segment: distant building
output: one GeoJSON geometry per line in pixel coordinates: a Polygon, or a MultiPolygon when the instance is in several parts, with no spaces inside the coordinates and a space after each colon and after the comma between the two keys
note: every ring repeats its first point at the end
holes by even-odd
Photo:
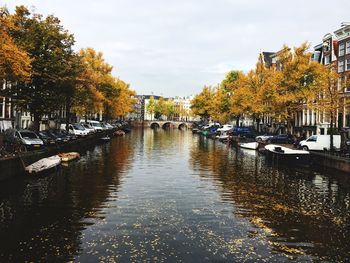
{"type": "MultiPolygon", "coordinates": [[[[155,114],[153,111],[152,113],[147,110],[147,106],[150,102],[150,98],[153,97],[156,103],[163,96],[153,95],[135,95],[136,102],[133,106],[134,108],[132,112],[128,114],[127,118],[133,120],[144,121],[155,120],[155,114]]],[[[178,121],[186,121],[184,122],[199,120],[198,116],[193,116],[191,109],[191,101],[193,98],[193,96],[189,96],[185,97],[175,96],[177,97],[163,97],[165,101],[172,100],[174,103],[174,115],[171,120],[178,121]]],[[[165,116],[160,117],[164,120],[168,118],[165,116]]]]}

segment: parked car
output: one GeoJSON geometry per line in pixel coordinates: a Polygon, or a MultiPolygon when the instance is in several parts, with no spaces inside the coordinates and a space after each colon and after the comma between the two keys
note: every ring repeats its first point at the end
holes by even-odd
{"type": "Polygon", "coordinates": [[[39,138],[37,134],[32,131],[28,130],[22,130],[8,129],[5,133],[4,140],[5,144],[15,145],[16,144],[20,144],[25,146],[27,150],[31,150],[41,148],[44,144],[44,142],[39,138]]]}
{"type": "Polygon", "coordinates": [[[113,129],[114,127],[109,123],[105,123],[105,125],[107,128],[108,129],[113,129]]]}
{"type": "Polygon", "coordinates": [[[100,123],[103,130],[108,130],[107,125],[106,127],[105,123],[102,122],[100,123]]]}
{"type": "MultiPolygon", "coordinates": [[[[307,139],[300,142],[299,147],[304,150],[330,150],[330,135],[312,135],[307,139]]],[[[341,136],[339,135],[333,135],[333,144],[335,149],[340,149],[341,141],[341,136]]]]}
{"type": "Polygon", "coordinates": [[[239,136],[249,138],[254,138],[255,135],[253,129],[249,127],[234,127],[234,128],[228,131],[228,135],[233,136],[239,136]]]}
{"type": "Polygon", "coordinates": [[[288,134],[279,134],[281,135],[276,135],[269,139],[268,140],[269,143],[277,143],[288,144],[292,144],[294,143],[294,139],[292,135],[288,134]]]}
{"type": "Polygon", "coordinates": [[[265,142],[272,138],[274,135],[270,134],[265,134],[257,136],[256,135],[255,140],[258,142],[265,142]]]}
{"type": "Polygon", "coordinates": [[[62,134],[66,136],[69,140],[76,140],[77,138],[77,136],[68,132],[68,131],[64,129],[59,129],[61,130],[57,130],[57,132],[62,134]]]}
{"type": "Polygon", "coordinates": [[[43,144],[48,146],[51,145],[55,145],[56,143],[56,141],[54,137],[50,135],[47,131],[40,131],[38,135],[39,135],[40,139],[45,143],[43,144]]]}
{"type": "Polygon", "coordinates": [[[86,123],[81,122],[80,124],[86,129],[84,130],[87,130],[89,134],[96,132],[95,131],[93,127],[86,123]]]}
{"type": "Polygon", "coordinates": [[[82,137],[86,136],[90,133],[89,132],[81,123],[76,123],[74,124],[69,124],[68,129],[69,133],[79,137],[81,136],[82,137]]]}
{"type": "Polygon", "coordinates": [[[69,141],[69,138],[58,130],[54,129],[50,129],[49,131],[48,129],[49,134],[54,137],[57,143],[65,143],[69,141]]]}
{"type": "Polygon", "coordinates": [[[202,130],[203,128],[203,130],[208,129],[215,127],[216,129],[220,127],[221,127],[220,123],[210,123],[210,124],[203,126],[202,130]]]}
{"type": "Polygon", "coordinates": [[[227,124],[224,125],[217,129],[217,132],[226,132],[232,129],[233,127],[233,125],[227,124]]]}
{"type": "Polygon", "coordinates": [[[83,120],[79,121],[82,123],[86,123],[90,125],[95,131],[102,131],[103,129],[103,128],[100,122],[98,121],[91,120],[87,120],[86,122],[83,120]]]}

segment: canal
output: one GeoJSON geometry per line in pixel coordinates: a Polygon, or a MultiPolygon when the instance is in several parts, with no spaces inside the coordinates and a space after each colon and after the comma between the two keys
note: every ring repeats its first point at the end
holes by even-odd
{"type": "Polygon", "coordinates": [[[350,259],[350,179],[345,175],[321,171],[301,169],[293,166],[276,168],[266,163],[265,158],[255,152],[233,148],[221,143],[195,135],[188,131],[139,129],[123,137],[115,138],[111,141],[82,151],[82,158],[45,177],[21,177],[0,184],[0,262],[64,262],[68,261],[85,262],[138,262],[142,261],[157,262],[201,262],[205,261],[256,262],[286,262],[290,261],[345,262],[350,259]]]}

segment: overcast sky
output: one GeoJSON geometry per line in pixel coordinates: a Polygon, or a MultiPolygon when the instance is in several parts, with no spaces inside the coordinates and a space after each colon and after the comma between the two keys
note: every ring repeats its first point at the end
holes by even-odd
{"type": "Polygon", "coordinates": [[[76,36],[76,49],[90,47],[103,52],[107,62],[114,66],[114,75],[128,82],[138,94],[151,94],[167,96],[185,96],[198,93],[205,84],[214,85],[220,82],[228,71],[233,69],[247,71],[255,66],[259,51],[277,51],[284,44],[291,46],[299,45],[306,40],[313,45],[320,43],[324,35],[339,28],[341,22],[350,21],[350,0],[325,1],[321,0],[296,0],[292,1],[272,0],[124,0],[69,0],[51,0],[47,1],[33,0],[0,0],[0,5],[6,5],[12,12],[15,5],[35,6],[36,13],[53,14],[61,19],[63,26],[76,36]]]}

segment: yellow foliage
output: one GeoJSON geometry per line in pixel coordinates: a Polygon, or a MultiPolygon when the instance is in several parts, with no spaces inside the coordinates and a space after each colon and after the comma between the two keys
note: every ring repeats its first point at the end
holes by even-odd
{"type": "Polygon", "coordinates": [[[11,16],[6,13],[6,11],[0,8],[0,79],[4,79],[14,81],[20,80],[25,81],[29,79],[31,67],[31,60],[26,52],[21,47],[16,44],[14,39],[10,36],[9,31],[12,28],[14,28],[14,24],[12,23],[11,16]]]}

